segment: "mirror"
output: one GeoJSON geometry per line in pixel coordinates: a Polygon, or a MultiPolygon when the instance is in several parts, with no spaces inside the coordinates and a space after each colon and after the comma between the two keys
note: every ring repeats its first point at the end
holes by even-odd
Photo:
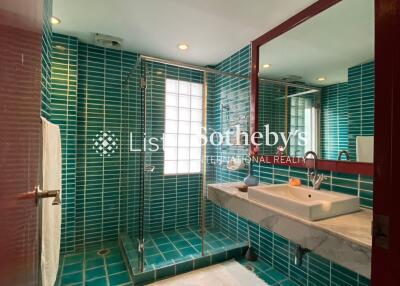
{"type": "Polygon", "coordinates": [[[320,159],[331,160],[344,160],[356,162],[373,162],[374,106],[374,0],[351,0],[338,3],[283,34],[267,42],[259,47],[258,94],[258,131],[264,134],[264,138],[259,147],[259,153],[263,155],[283,154],[296,157],[302,157],[306,151],[312,150],[317,153],[320,159]]]}

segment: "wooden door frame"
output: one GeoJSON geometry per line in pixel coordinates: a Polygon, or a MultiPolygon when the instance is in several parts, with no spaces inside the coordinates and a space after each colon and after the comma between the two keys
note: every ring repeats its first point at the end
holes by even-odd
{"type": "Polygon", "coordinates": [[[398,285],[400,278],[400,210],[399,206],[400,200],[400,187],[395,177],[395,165],[400,162],[400,138],[399,134],[400,128],[400,24],[400,0],[375,0],[375,122],[374,159],[374,201],[373,212],[375,229],[373,237],[372,254],[372,272],[371,277],[372,285],[398,285]],[[382,225],[378,225],[387,223],[387,229],[382,225]]]}

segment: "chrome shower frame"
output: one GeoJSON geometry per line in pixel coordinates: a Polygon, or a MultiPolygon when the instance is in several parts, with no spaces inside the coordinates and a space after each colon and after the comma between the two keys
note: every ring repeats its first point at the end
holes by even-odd
{"type": "MultiPolygon", "coordinates": [[[[141,92],[142,96],[141,103],[141,108],[143,113],[141,126],[142,128],[142,135],[146,129],[146,108],[147,110],[146,101],[147,97],[146,74],[147,74],[145,62],[154,62],[172,66],[184,68],[199,71],[203,73],[202,124],[203,130],[206,130],[207,124],[207,110],[208,88],[208,74],[214,74],[241,79],[250,80],[250,77],[248,76],[221,71],[207,67],[200,66],[181,62],[142,55],[140,55],[132,70],[128,74],[124,82],[127,82],[135,70],[140,69],[141,75],[141,92]]],[[[140,169],[141,169],[140,176],[140,218],[139,237],[137,238],[139,253],[139,269],[142,273],[144,269],[144,210],[145,174],[146,176],[145,167],[146,152],[142,147],[140,169]]],[[[205,255],[205,249],[204,240],[206,232],[206,209],[207,187],[207,179],[206,175],[207,169],[207,162],[206,158],[207,146],[202,144],[202,165],[201,169],[202,179],[202,188],[199,194],[200,204],[200,232],[202,240],[202,255],[205,255]]]]}

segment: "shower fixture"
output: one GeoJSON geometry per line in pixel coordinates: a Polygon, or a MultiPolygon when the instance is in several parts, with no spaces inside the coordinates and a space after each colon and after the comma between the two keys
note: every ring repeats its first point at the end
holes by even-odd
{"type": "Polygon", "coordinates": [[[94,43],[98,45],[107,48],[120,49],[122,45],[123,39],[118,37],[110,36],[112,35],[107,35],[99,33],[95,33],[94,36],[94,43]]]}
{"type": "Polygon", "coordinates": [[[229,111],[230,109],[230,108],[229,104],[220,103],[222,104],[220,105],[221,107],[222,112],[224,110],[229,111]]]}

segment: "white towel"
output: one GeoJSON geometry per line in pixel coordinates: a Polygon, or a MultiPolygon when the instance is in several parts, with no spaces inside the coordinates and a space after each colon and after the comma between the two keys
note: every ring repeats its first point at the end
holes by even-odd
{"type": "MultiPolygon", "coordinates": [[[[53,286],[56,280],[58,270],[60,246],[61,226],[61,205],[52,205],[54,198],[44,198],[42,201],[42,231],[41,254],[41,264],[42,286],[53,286]]],[[[61,140],[59,127],[42,118],[42,191],[53,190],[61,190],[62,178],[61,140]]]]}
{"type": "Polygon", "coordinates": [[[364,162],[373,163],[374,140],[374,136],[357,136],[356,139],[356,149],[357,161],[360,162],[364,162]]]}

